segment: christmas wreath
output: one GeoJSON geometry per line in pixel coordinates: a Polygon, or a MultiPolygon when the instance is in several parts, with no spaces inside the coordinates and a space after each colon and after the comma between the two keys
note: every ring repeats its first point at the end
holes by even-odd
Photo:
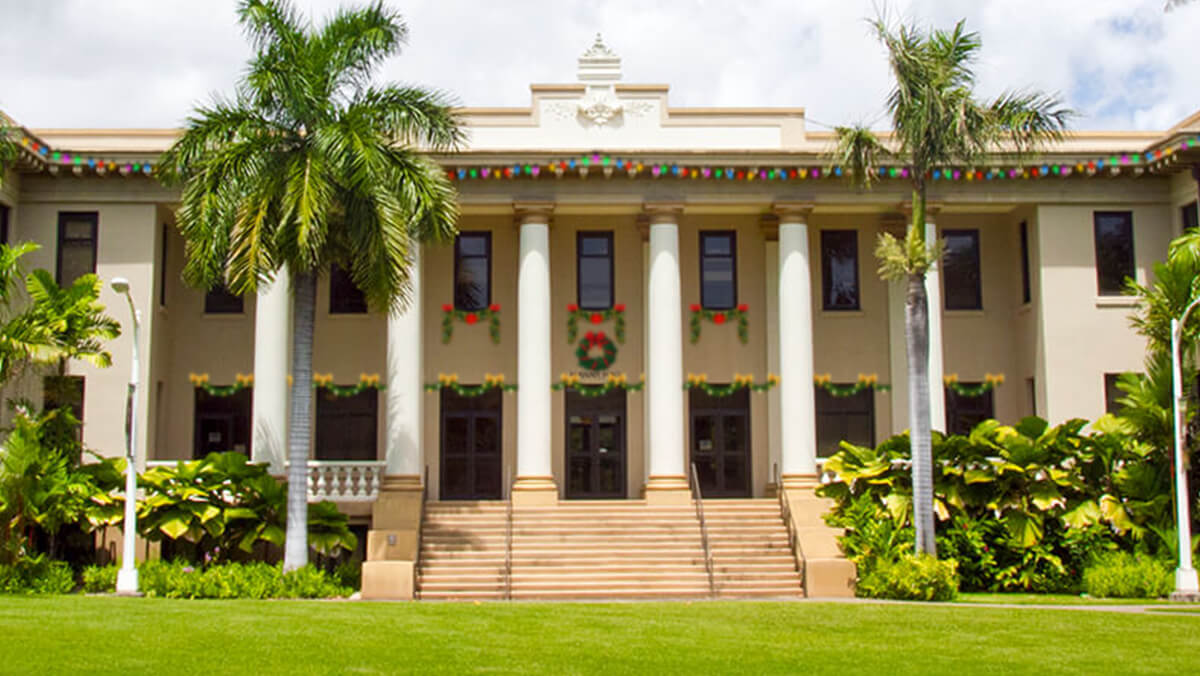
{"type": "Polygon", "coordinates": [[[576,351],[576,357],[581,368],[588,371],[600,371],[608,369],[615,361],[617,353],[617,348],[614,342],[607,337],[603,332],[592,332],[588,331],[578,343],[576,351]],[[592,350],[597,347],[601,349],[601,355],[592,356],[592,350]]]}

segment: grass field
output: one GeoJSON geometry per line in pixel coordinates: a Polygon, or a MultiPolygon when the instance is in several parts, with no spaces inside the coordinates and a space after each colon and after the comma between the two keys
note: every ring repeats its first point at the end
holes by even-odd
{"type": "Polygon", "coordinates": [[[0,672],[25,674],[48,673],[256,674],[368,673],[711,674],[881,673],[1006,674],[1187,673],[1195,671],[1200,647],[1200,618],[1187,615],[853,603],[753,603],[471,604],[256,601],[184,601],[68,596],[0,598],[0,672]]]}

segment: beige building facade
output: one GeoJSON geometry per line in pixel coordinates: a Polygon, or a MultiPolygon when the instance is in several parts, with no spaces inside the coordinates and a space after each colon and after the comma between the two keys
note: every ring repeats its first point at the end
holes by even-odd
{"type": "MultiPolygon", "coordinates": [[[[533,86],[528,108],[461,110],[470,139],[463,151],[440,158],[461,196],[458,242],[421,251],[410,308],[393,318],[365,311],[357,291],[334,270],[322,277],[317,298],[314,369],[319,376],[310,494],[334,499],[378,531],[406,527],[380,522],[379,495],[422,486],[430,499],[500,499],[510,494],[529,503],[575,499],[686,499],[693,471],[705,496],[762,497],[784,485],[811,485],[839,438],[870,445],[908,428],[902,287],[879,280],[872,252],[880,233],[902,231],[907,222],[908,170],[897,165],[869,191],[854,190],[827,160],[832,134],[808,128],[803,109],[672,108],[666,86],[624,84],[618,58],[598,42],[580,60],[577,83],[533,86]]],[[[988,416],[1011,422],[1033,413],[1053,421],[1104,414],[1112,375],[1142,369],[1143,341],[1129,327],[1130,302],[1117,288],[1125,275],[1147,283],[1172,238],[1195,219],[1200,114],[1163,133],[1076,133],[1028,166],[1018,166],[1000,150],[986,166],[948,168],[931,179],[929,231],[950,244],[948,259],[930,278],[935,429],[958,430],[988,416]]],[[[285,281],[244,299],[187,287],[181,277],[186,251],[173,219],[179,196],[153,179],[154,158],[176,138],[176,130],[32,130],[25,136],[22,159],[0,189],[6,240],[41,244],[28,263],[67,275],[77,269],[129,280],[141,317],[142,393],[136,435],[146,463],[189,459],[214,450],[243,450],[283,474],[289,315],[285,281]]],[[[115,365],[106,371],[71,363],[81,392],[85,444],[111,456],[123,452],[124,393],[133,335],[128,331],[110,345],[115,365]]],[[[127,326],[126,305],[106,286],[101,300],[127,326]]],[[[43,385],[32,379],[17,386],[36,401],[43,385]]]]}

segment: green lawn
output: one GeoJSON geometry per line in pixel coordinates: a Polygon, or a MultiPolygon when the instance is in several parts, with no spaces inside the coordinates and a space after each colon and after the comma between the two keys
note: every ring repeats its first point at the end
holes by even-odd
{"type": "Polygon", "coordinates": [[[956,600],[961,603],[984,604],[1049,605],[1095,605],[1108,606],[1125,605],[1179,607],[1200,610],[1200,604],[1177,604],[1164,599],[1134,599],[1100,598],[1066,594],[982,593],[960,593],[956,600]]]}
{"type": "Polygon", "coordinates": [[[1200,618],[1183,615],[973,607],[939,607],[904,604],[772,603],[455,604],[257,601],[182,601],[69,596],[0,598],[0,670],[5,673],[305,674],[316,673],[647,673],[651,674],[880,673],[1008,674],[1185,673],[1195,669],[1200,642],[1200,618]]]}

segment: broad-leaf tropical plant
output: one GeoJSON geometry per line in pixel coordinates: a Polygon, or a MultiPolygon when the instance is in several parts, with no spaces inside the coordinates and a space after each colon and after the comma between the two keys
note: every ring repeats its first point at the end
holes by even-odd
{"type": "MultiPolygon", "coordinates": [[[[307,23],[287,0],[241,0],[237,17],[256,51],[233,95],[196,110],[180,138],[159,162],[166,182],[183,185],[178,224],[186,242],[185,280],[206,289],[222,283],[237,294],[248,294],[286,270],[290,274],[293,303],[292,385],[288,435],[288,485],[305,487],[312,428],[312,346],[316,279],[332,263],[344,268],[375,310],[398,311],[407,303],[412,261],[419,241],[447,241],[455,234],[456,195],[446,174],[424,151],[448,151],[459,146],[464,137],[447,95],[420,87],[372,84],[373,72],[386,59],[398,53],[408,37],[402,18],[378,1],[359,9],[340,9],[322,26],[307,23]]],[[[289,491],[285,569],[292,570],[307,563],[306,491],[289,491]]]]}
{"type": "Polygon", "coordinates": [[[837,128],[833,157],[857,186],[866,187],[877,177],[879,164],[888,156],[907,165],[911,184],[912,220],[903,239],[881,234],[876,249],[881,277],[906,282],[905,324],[913,471],[916,548],[919,553],[935,553],[931,458],[931,416],[929,382],[928,300],[924,277],[940,257],[941,247],[925,240],[927,182],[934,168],[971,164],[990,153],[1005,152],[1019,160],[1044,143],[1061,138],[1072,113],[1053,96],[1031,91],[1007,92],[986,103],[975,99],[973,63],[981,46],[978,34],[966,31],[964,22],[958,22],[952,30],[926,30],[908,25],[891,26],[881,17],[871,22],[877,36],[887,49],[894,85],[885,104],[894,129],[890,139],[881,139],[863,125],[837,128]]]}

